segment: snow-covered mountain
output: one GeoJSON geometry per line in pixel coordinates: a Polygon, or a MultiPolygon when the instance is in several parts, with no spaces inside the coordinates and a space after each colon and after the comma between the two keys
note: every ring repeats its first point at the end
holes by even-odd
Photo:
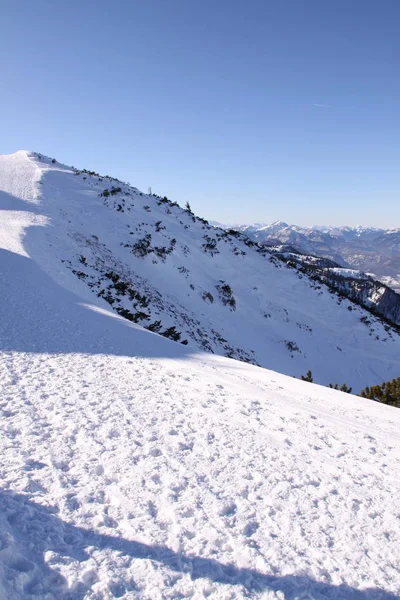
{"type": "Polygon", "coordinates": [[[347,310],[322,289],[314,290],[289,267],[223,235],[215,245],[204,238],[218,235],[178,208],[107,179],[74,171],[28,152],[0,158],[0,453],[0,598],[10,600],[216,599],[293,600],[394,600],[400,596],[399,558],[400,528],[396,499],[400,493],[399,410],[230,359],[197,351],[192,336],[188,345],[174,343],[117,314],[116,307],[133,313],[151,311],[151,319],[136,318],[143,323],[153,322],[157,309],[164,328],[178,323],[169,308],[173,303],[179,316],[208,306],[207,320],[216,307],[221,326],[228,327],[229,315],[237,315],[235,326],[245,332],[246,309],[238,283],[250,269],[265,269],[267,284],[257,302],[268,301],[287,311],[287,321],[271,315],[265,321],[277,329],[284,323],[311,336],[318,352],[327,353],[325,336],[341,323],[347,328],[346,353],[359,375],[372,374],[372,352],[376,346],[376,378],[391,365],[385,348],[390,348],[393,363],[398,361],[398,341],[393,332],[387,341],[369,345],[357,309],[347,310]],[[209,305],[197,289],[219,285],[219,278],[235,277],[236,312],[223,290],[209,305]],[[296,298],[303,318],[313,315],[315,332],[296,326],[296,298]],[[134,254],[150,247],[142,241],[146,230],[151,236],[151,252],[142,257],[134,254]],[[163,237],[169,228],[177,235],[175,244],[163,237]]]}
{"type": "Polygon", "coordinates": [[[37,200],[28,202],[29,212],[35,223],[51,223],[50,227],[36,226],[28,229],[23,242],[27,253],[60,284],[69,289],[75,289],[77,281],[88,303],[99,297],[104,308],[111,306],[116,313],[153,331],[196,348],[239,359],[297,377],[311,369],[316,383],[346,383],[358,391],[368,385],[398,376],[398,358],[400,354],[400,338],[398,331],[300,270],[292,268],[268,249],[259,247],[243,235],[214,228],[166,198],[147,195],[119,181],[90,172],[68,168],[38,154],[21,152],[1,159],[2,189],[7,191],[10,205],[25,203],[26,189],[34,190],[37,200]]]}
{"type": "Polygon", "coordinates": [[[375,277],[398,292],[400,292],[400,228],[394,229],[384,229],[369,227],[318,227],[304,228],[278,221],[270,224],[237,225],[233,228],[245,233],[252,239],[262,243],[271,244],[289,244],[301,252],[331,259],[343,267],[359,270],[370,273],[375,277]]]}

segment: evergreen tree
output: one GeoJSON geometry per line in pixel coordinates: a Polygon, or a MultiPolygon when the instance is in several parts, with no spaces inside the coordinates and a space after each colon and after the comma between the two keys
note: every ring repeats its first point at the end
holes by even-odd
{"type": "Polygon", "coordinates": [[[352,391],[352,387],[347,387],[347,386],[344,382],[340,388],[340,391],[347,393],[351,393],[352,391]]]}
{"type": "Polygon", "coordinates": [[[380,385],[376,385],[363,389],[360,394],[361,397],[371,399],[386,404],[397,407],[400,407],[400,377],[399,377],[392,380],[393,381],[384,382],[380,385]]]}
{"type": "Polygon", "coordinates": [[[310,370],[308,370],[306,376],[302,375],[301,378],[301,380],[306,381],[312,383],[313,381],[313,379],[312,374],[310,370]]]}
{"type": "Polygon", "coordinates": [[[351,393],[352,391],[352,387],[348,387],[346,383],[342,384],[340,388],[339,387],[337,383],[335,384],[330,383],[328,387],[329,387],[332,389],[339,390],[346,393],[351,393]]]}

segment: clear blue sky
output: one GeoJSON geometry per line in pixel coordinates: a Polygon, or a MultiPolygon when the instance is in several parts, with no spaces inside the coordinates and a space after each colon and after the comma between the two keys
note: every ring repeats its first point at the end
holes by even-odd
{"type": "Polygon", "coordinates": [[[2,0],[0,27],[1,68],[0,107],[0,154],[24,148],[40,151],[66,163],[107,173],[183,203],[188,199],[197,214],[226,223],[283,220],[300,224],[358,224],[400,227],[400,0],[68,0],[2,0]]]}

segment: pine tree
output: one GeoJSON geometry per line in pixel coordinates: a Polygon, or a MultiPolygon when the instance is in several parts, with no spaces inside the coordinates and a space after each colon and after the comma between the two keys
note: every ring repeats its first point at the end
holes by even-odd
{"type": "Polygon", "coordinates": [[[345,383],[340,386],[340,389],[338,383],[334,384],[330,383],[328,387],[332,389],[339,390],[346,393],[351,393],[352,391],[352,387],[348,387],[345,383]]]}
{"type": "Polygon", "coordinates": [[[351,393],[352,391],[352,387],[347,387],[347,386],[344,382],[340,388],[340,391],[347,393],[351,393]]]}
{"type": "Polygon", "coordinates": [[[306,376],[302,375],[301,378],[301,380],[306,381],[312,383],[313,381],[313,379],[312,374],[310,370],[308,370],[306,376]]]}
{"type": "Polygon", "coordinates": [[[361,397],[370,399],[386,404],[397,407],[400,407],[400,377],[399,377],[392,380],[393,381],[384,382],[380,385],[376,385],[363,389],[360,394],[361,397]]]}

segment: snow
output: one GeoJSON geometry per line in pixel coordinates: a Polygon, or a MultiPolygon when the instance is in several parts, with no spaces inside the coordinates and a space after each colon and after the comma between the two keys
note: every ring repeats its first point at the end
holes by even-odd
{"type": "Polygon", "coordinates": [[[395,291],[400,294],[400,273],[398,273],[395,277],[389,276],[381,276],[380,279],[384,284],[390,287],[395,291]]]}
{"type": "Polygon", "coordinates": [[[326,269],[329,271],[340,276],[355,279],[365,279],[369,277],[371,277],[371,275],[358,270],[344,268],[340,268],[334,267],[336,268],[332,268],[326,269]]]}
{"type": "Polygon", "coordinates": [[[40,169],[33,159],[34,154],[28,151],[21,150],[13,154],[1,156],[0,183],[0,189],[3,195],[11,195],[13,204],[17,198],[29,204],[38,204],[39,188],[39,182],[42,174],[40,169]]]}
{"type": "MultiPolygon", "coordinates": [[[[68,215],[62,222],[38,189],[31,153],[17,154],[19,180],[8,178],[1,197],[0,272],[2,291],[0,298],[0,453],[0,599],[12,600],[196,599],[343,600],[394,600],[400,595],[400,521],[397,500],[400,490],[399,410],[227,358],[198,352],[195,347],[176,344],[121,318],[63,266],[58,257],[68,246],[68,215]]],[[[102,226],[88,194],[86,206],[81,206],[82,222],[91,215],[95,232],[102,226]]],[[[74,211],[73,187],[63,187],[64,210],[74,211]]],[[[49,164],[47,175],[69,180],[64,167],[49,164]]],[[[7,171],[0,159],[0,173],[7,171]]],[[[54,199],[60,186],[53,186],[54,199]]]]}

